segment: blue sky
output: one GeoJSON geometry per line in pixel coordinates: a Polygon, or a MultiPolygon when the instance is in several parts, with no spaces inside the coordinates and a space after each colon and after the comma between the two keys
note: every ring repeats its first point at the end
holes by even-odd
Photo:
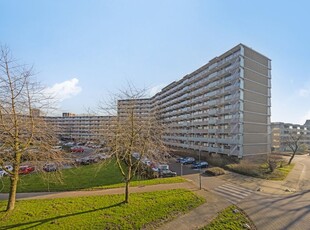
{"type": "Polygon", "coordinates": [[[250,1],[244,0],[226,1],[214,0],[194,1],[168,0],[144,1],[98,1],[62,1],[58,0],[38,1],[8,1],[0,0],[0,44],[9,46],[14,56],[21,61],[35,66],[37,79],[53,91],[58,91],[60,102],[59,107],[61,112],[85,113],[87,108],[95,108],[99,100],[105,98],[111,93],[123,88],[130,82],[139,88],[147,87],[154,90],[181,78],[237,44],[242,43],[256,50],[272,59],[272,121],[301,123],[310,118],[310,33],[309,26],[310,18],[308,1],[250,1]]]}

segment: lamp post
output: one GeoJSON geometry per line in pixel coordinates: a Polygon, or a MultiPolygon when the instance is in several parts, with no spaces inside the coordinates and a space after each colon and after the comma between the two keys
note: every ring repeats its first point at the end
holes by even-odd
{"type": "Polygon", "coordinates": [[[181,168],[181,173],[180,173],[182,177],[183,173],[183,163],[180,164],[181,168]]]}
{"type": "Polygon", "coordinates": [[[202,189],[201,178],[201,151],[199,146],[199,189],[201,190],[202,189]]]}

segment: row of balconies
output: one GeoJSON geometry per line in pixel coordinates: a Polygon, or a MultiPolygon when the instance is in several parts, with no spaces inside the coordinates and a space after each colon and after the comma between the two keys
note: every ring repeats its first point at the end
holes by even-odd
{"type": "MultiPolygon", "coordinates": [[[[191,122],[184,122],[180,123],[176,122],[165,122],[165,125],[171,129],[187,129],[192,127],[196,128],[195,127],[202,125],[201,126],[205,125],[209,125],[211,124],[207,121],[196,121],[198,122],[193,121],[191,122]]],[[[230,123],[226,122],[228,123],[223,125],[229,125],[230,123]]],[[[216,122],[212,123],[215,125],[216,122]]]]}
{"type": "Polygon", "coordinates": [[[210,129],[198,129],[195,127],[191,127],[193,128],[181,129],[169,129],[165,132],[168,134],[185,134],[189,135],[194,134],[229,134],[231,130],[228,128],[210,129]]]}
{"type": "Polygon", "coordinates": [[[191,86],[189,87],[187,92],[183,91],[185,90],[179,92],[178,95],[183,95],[181,96],[175,96],[173,100],[170,100],[170,97],[166,98],[165,100],[161,102],[159,108],[163,108],[168,107],[176,103],[176,102],[180,102],[190,98],[195,98],[198,96],[210,91],[209,95],[206,95],[206,97],[213,96],[219,96],[222,94],[228,93],[238,88],[239,88],[239,86],[235,87],[233,87],[222,89],[215,91],[216,89],[227,86],[231,81],[236,79],[239,77],[239,73],[234,74],[234,75],[227,78],[224,78],[216,82],[214,82],[208,85],[200,83],[202,84],[197,85],[197,89],[200,89],[198,90],[194,90],[196,86],[191,86]],[[188,94],[190,91],[190,95],[188,94]]]}
{"type": "Polygon", "coordinates": [[[212,138],[200,137],[182,136],[163,136],[163,139],[167,141],[168,140],[188,141],[190,141],[204,143],[211,143],[228,144],[238,144],[238,139],[236,138],[212,138]]]}
{"type": "Polygon", "coordinates": [[[181,104],[174,105],[165,109],[161,110],[160,111],[163,116],[165,116],[164,114],[167,112],[173,112],[182,108],[184,108],[184,105],[185,105],[190,108],[192,106],[196,103],[203,103],[205,104],[194,108],[196,110],[205,109],[213,107],[222,107],[223,105],[235,103],[239,100],[239,94],[235,94],[233,97],[232,95],[224,97],[217,99],[210,100],[213,98],[200,98],[184,104],[181,104]]]}
{"type": "MultiPolygon", "coordinates": [[[[225,76],[228,73],[232,73],[236,68],[240,66],[240,62],[236,62],[236,63],[219,71],[211,73],[210,72],[208,76],[205,76],[205,73],[209,71],[204,70],[188,80],[189,81],[183,81],[180,85],[176,85],[173,89],[174,90],[167,91],[162,94],[161,97],[158,97],[158,100],[161,100],[162,104],[163,104],[172,100],[171,99],[178,97],[178,95],[183,94],[187,92],[192,91],[196,86],[201,87],[201,84],[205,86],[210,83],[225,76]],[[200,81],[197,81],[199,77],[204,77],[203,81],[199,80],[200,81]]],[[[231,80],[231,79],[224,81],[227,82],[231,80]]]]}
{"type": "Polygon", "coordinates": [[[240,64],[235,64],[237,65],[231,66],[232,68],[227,69],[211,74],[208,78],[202,79],[199,81],[191,85],[190,86],[190,90],[192,91],[195,89],[201,88],[201,86],[204,86],[208,88],[213,88],[211,87],[217,86],[224,85],[231,82],[236,79],[240,76],[239,72],[237,72],[239,65],[240,64]],[[232,76],[231,74],[233,70],[237,71],[232,76]],[[231,75],[226,75],[229,74],[231,75]]]}
{"type": "Polygon", "coordinates": [[[223,71],[228,72],[227,68],[227,66],[222,66],[225,65],[230,65],[228,68],[231,69],[235,68],[239,63],[237,60],[239,58],[234,58],[236,59],[232,59],[225,61],[222,60],[222,61],[215,63],[212,64],[209,68],[204,70],[197,74],[192,77],[188,83],[191,84],[198,81],[203,78],[205,77],[208,79],[213,80],[215,79],[211,79],[220,73],[221,74],[222,72],[220,71],[223,71]],[[208,76],[207,77],[205,76],[208,72],[208,76]],[[219,71],[218,70],[218,69],[223,69],[219,71]],[[236,65],[234,65],[235,63],[236,65]]]}
{"type": "Polygon", "coordinates": [[[221,147],[211,147],[198,145],[185,143],[181,143],[169,142],[166,141],[165,144],[169,145],[169,146],[185,148],[189,149],[205,151],[210,152],[225,154],[227,154],[227,155],[231,153],[231,150],[229,149],[224,148],[223,146],[221,147]]]}

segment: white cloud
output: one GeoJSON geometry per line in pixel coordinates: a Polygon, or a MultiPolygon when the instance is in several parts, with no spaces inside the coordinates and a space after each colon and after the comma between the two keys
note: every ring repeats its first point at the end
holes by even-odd
{"type": "Polygon", "coordinates": [[[74,78],[63,82],[54,84],[52,87],[48,87],[46,90],[46,94],[61,102],[62,101],[66,99],[70,98],[78,94],[82,91],[82,88],[78,85],[79,81],[77,78],[74,78]]]}
{"type": "Polygon", "coordinates": [[[151,97],[155,95],[157,93],[161,91],[161,89],[165,87],[166,86],[168,85],[164,83],[163,83],[161,84],[160,84],[149,89],[148,92],[151,97]]]}
{"type": "Polygon", "coordinates": [[[301,89],[298,91],[298,95],[301,97],[309,97],[310,95],[310,88],[308,89],[301,89]]]}
{"type": "Polygon", "coordinates": [[[310,97],[310,82],[306,82],[305,84],[304,82],[303,88],[299,89],[298,92],[298,96],[303,98],[307,98],[310,97]]]}

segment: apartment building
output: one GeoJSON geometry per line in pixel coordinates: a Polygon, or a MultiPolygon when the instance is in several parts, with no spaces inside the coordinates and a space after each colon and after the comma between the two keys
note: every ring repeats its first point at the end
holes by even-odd
{"type": "Polygon", "coordinates": [[[60,139],[63,139],[79,141],[96,141],[101,139],[102,133],[106,131],[108,126],[114,118],[113,116],[104,116],[82,115],[76,115],[72,113],[63,113],[63,116],[53,117],[44,117],[45,120],[54,128],[56,133],[60,139]]]}
{"type": "Polygon", "coordinates": [[[309,150],[310,148],[310,120],[307,120],[304,125],[288,123],[278,122],[273,122],[271,123],[272,133],[272,148],[276,151],[291,151],[285,142],[289,139],[291,135],[295,136],[296,137],[300,135],[301,135],[300,144],[304,144],[308,146],[309,150]]]}
{"type": "Polygon", "coordinates": [[[122,100],[118,100],[117,111],[119,117],[126,117],[131,111],[135,111],[135,116],[139,118],[143,118],[148,116],[151,111],[151,99],[149,98],[138,98],[140,99],[122,100]]]}
{"type": "MultiPolygon", "coordinates": [[[[241,43],[223,54],[211,60],[205,65],[177,81],[171,83],[150,99],[141,99],[141,105],[150,111],[156,111],[167,128],[167,132],[163,138],[166,144],[171,147],[203,151],[235,156],[240,158],[250,156],[265,155],[271,151],[270,128],[271,84],[271,60],[263,55],[244,45],[241,43]]],[[[131,100],[123,100],[118,106],[120,111],[125,110],[131,100]]]]}

